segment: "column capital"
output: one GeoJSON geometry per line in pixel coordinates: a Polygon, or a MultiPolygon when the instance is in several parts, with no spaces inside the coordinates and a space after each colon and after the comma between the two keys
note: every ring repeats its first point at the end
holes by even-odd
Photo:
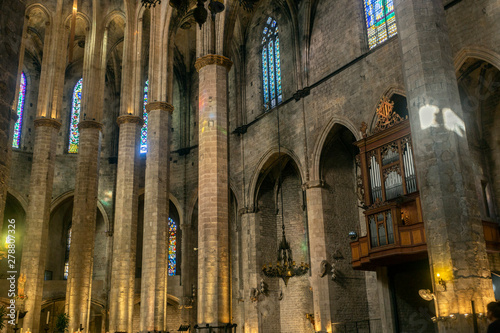
{"type": "Polygon", "coordinates": [[[54,119],[48,118],[37,118],[39,119],[35,119],[34,124],[35,128],[40,127],[51,127],[57,130],[59,130],[62,124],[58,121],[54,119]]]}
{"type": "Polygon", "coordinates": [[[83,129],[92,128],[100,130],[102,130],[103,124],[99,122],[91,120],[85,120],[80,122],[79,121],[78,128],[79,130],[83,129]]]}
{"type": "Polygon", "coordinates": [[[204,67],[208,65],[217,65],[225,67],[229,73],[233,63],[229,58],[219,55],[213,54],[209,54],[204,56],[197,59],[195,63],[195,67],[198,73],[203,67],[204,67]]]}
{"type": "Polygon", "coordinates": [[[143,118],[138,116],[132,115],[122,115],[117,118],[117,122],[119,126],[126,123],[131,123],[136,124],[140,126],[143,126],[144,122],[143,118]]]}
{"type": "Polygon", "coordinates": [[[305,190],[315,188],[322,188],[325,186],[325,182],[322,180],[312,180],[307,182],[302,185],[303,190],[305,190]]]}
{"type": "Polygon", "coordinates": [[[156,101],[155,102],[151,102],[146,104],[146,112],[149,113],[154,110],[167,111],[171,113],[173,113],[174,109],[174,107],[170,104],[166,102],[156,101]]]}

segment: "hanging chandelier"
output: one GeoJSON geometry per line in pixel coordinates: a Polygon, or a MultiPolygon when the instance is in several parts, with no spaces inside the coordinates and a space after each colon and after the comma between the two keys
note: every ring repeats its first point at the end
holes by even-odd
{"type": "MultiPolygon", "coordinates": [[[[290,245],[286,238],[284,218],[284,206],[282,180],[282,173],[283,165],[279,165],[278,189],[280,190],[282,233],[282,238],[279,246],[276,265],[271,264],[263,266],[262,270],[265,276],[275,278],[281,278],[284,282],[286,287],[290,278],[303,275],[307,273],[309,269],[309,264],[302,262],[298,267],[293,259],[292,252],[290,245]]],[[[278,126],[278,158],[281,158],[280,141],[280,131],[279,110],[276,109],[278,126]]]]}
{"type": "MultiPolygon", "coordinates": [[[[216,14],[221,13],[225,8],[223,0],[197,0],[197,4],[195,9],[193,11],[193,16],[195,20],[198,24],[201,30],[202,25],[206,22],[208,16],[208,12],[205,7],[206,1],[209,1],[208,8],[210,11],[214,21],[216,14]]],[[[170,7],[171,6],[181,13],[185,13],[189,6],[189,0],[169,0],[170,7]]],[[[162,0],[141,0],[142,5],[146,8],[156,7],[157,4],[160,5],[162,0]]]]}

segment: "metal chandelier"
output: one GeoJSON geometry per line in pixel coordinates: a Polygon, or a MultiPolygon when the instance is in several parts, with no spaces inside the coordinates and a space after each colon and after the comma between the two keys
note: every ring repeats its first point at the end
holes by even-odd
{"type": "MultiPolygon", "coordinates": [[[[286,239],[284,217],[283,191],[282,170],[284,166],[281,162],[279,168],[278,187],[280,191],[281,210],[282,232],[282,238],[279,246],[276,265],[271,264],[263,266],[262,270],[265,276],[272,277],[281,278],[287,287],[289,279],[296,276],[301,276],[307,273],[309,269],[309,264],[302,262],[298,267],[293,259],[292,252],[289,242],[286,239]]],[[[278,126],[278,158],[281,158],[280,129],[279,110],[276,109],[278,126]]]]}

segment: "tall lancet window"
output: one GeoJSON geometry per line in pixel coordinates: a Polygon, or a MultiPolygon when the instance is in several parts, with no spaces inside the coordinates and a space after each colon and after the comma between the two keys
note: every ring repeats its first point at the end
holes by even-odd
{"type": "Polygon", "coordinates": [[[80,121],[81,111],[82,84],[82,78],[76,84],[73,91],[72,100],[72,108],[70,122],[69,136],[69,140],[68,153],[78,153],[79,136],[79,132],[78,125],[80,121]]]}
{"type": "Polygon", "coordinates": [[[25,101],[26,89],[26,77],[23,71],[21,74],[20,87],[18,98],[17,111],[18,118],[15,124],[14,130],[14,134],[13,138],[12,147],[16,148],[20,148],[20,142],[22,129],[23,115],[25,101]]]}
{"type": "Polygon", "coordinates": [[[64,275],[64,280],[67,280],[69,272],[69,257],[71,242],[72,230],[71,225],[68,229],[67,235],[67,239],[65,255],[64,275]]]}
{"type": "Polygon", "coordinates": [[[148,89],[149,81],[148,79],[145,83],[144,91],[143,104],[143,117],[144,123],[142,128],[141,129],[141,136],[140,153],[146,153],[147,151],[147,143],[148,119],[148,115],[146,111],[146,105],[148,101],[148,89]]]}
{"type": "Polygon", "coordinates": [[[370,49],[384,42],[397,34],[396,23],[393,0],[364,0],[365,13],[369,47],[370,49]]]}
{"type": "Polygon", "coordinates": [[[168,225],[169,229],[168,236],[169,234],[168,253],[168,275],[171,276],[175,276],[176,274],[177,268],[176,270],[177,262],[177,253],[176,249],[177,237],[177,225],[175,221],[171,218],[169,216],[169,220],[168,225]]]}
{"type": "Polygon", "coordinates": [[[262,44],[262,59],[263,99],[265,110],[270,110],[282,102],[281,70],[280,51],[279,31],[277,22],[271,16],[267,20],[266,25],[263,31],[262,44]]]}

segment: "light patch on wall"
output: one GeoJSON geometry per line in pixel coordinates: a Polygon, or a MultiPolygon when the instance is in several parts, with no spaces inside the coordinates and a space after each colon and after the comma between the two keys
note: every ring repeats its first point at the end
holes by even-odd
{"type": "Polygon", "coordinates": [[[438,123],[436,121],[436,116],[439,112],[439,108],[435,106],[427,105],[420,107],[419,113],[421,128],[422,129],[426,129],[430,127],[438,127],[438,123]]]}
{"type": "Polygon", "coordinates": [[[465,133],[465,125],[463,120],[459,117],[450,109],[447,108],[443,109],[443,115],[444,125],[447,130],[455,132],[455,133],[461,137],[464,137],[465,133]]]}

